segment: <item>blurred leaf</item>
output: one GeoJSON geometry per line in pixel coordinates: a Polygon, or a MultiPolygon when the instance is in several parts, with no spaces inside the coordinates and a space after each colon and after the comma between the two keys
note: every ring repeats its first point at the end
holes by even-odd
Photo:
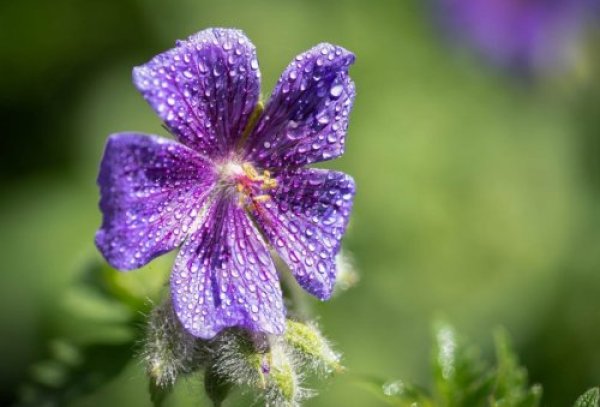
{"type": "Polygon", "coordinates": [[[403,407],[428,407],[535,407],[539,406],[542,394],[541,386],[535,385],[529,388],[526,369],[519,365],[518,360],[510,345],[508,334],[503,330],[498,330],[495,335],[497,366],[490,366],[482,359],[478,348],[472,346],[460,338],[452,326],[445,322],[437,322],[434,326],[434,340],[432,371],[435,388],[432,397],[426,391],[399,380],[385,382],[380,379],[368,376],[360,378],[359,383],[389,405],[403,407]]]}
{"type": "Polygon", "coordinates": [[[437,322],[434,327],[435,340],[433,354],[433,371],[436,388],[436,393],[442,405],[450,406],[473,406],[485,404],[485,397],[491,393],[493,381],[492,373],[486,369],[486,365],[479,356],[479,351],[475,348],[468,346],[458,337],[453,327],[444,322],[437,322]]]}
{"type": "Polygon", "coordinates": [[[527,372],[525,368],[519,366],[518,359],[511,346],[508,335],[505,330],[499,329],[495,335],[495,342],[497,362],[497,366],[495,375],[494,392],[492,396],[491,405],[495,407],[513,406],[518,407],[535,407],[539,405],[541,399],[542,391],[540,386],[534,386],[528,389],[527,378],[527,372]]]}
{"type": "Polygon", "coordinates": [[[32,368],[31,381],[22,388],[21,395],[21,401],[17,406],[62,406],[80,397],[93,391],[113,378],[121,372],[131,358],[134,341],[118,344],[96,344],[79,348],[72,347],[70,351],[77,357],[69,360],[49,359],[36,363],[32,368]]]}
{"type": "Polygon", "coordinates": [[[598,407],[600,398],[600,391],[598,387],[590,389],[578,398],[575,403],[573,407],[598,407]]]}
{"type": "Polygon", "coordinates": [[[86,264],[79,283],[83,286],[88,287],[110,301],[116,302],[126,306],[134,312],[146,311],[149,309],[150,299],[158,293],[166,280],[166,272],[170,267],[148,267],[141,273],[126,273],[120,272],[112,268],[103,259],[97,258],[86,264]]]}
{"type": "MultiPolygon", "coordinates": [[[[52,340],[49,344],[47,357],[32,366],[29,382],[22,387],[20,406],[61,406],[95,390],[117,376],[132,358],[138,335],[135,325],[142,318],[148,302],[143,296],[146,291],[133,284],[121,284],[118,272],[98,260],[87,262],[82,270],[80,277],[67,291],[63,297],[62,307],[69,317],[65,324],[74,319],[79,328],[89,326],[83,333],[68,340],[52,340]]],[[[150,394],[155,405],[161,405],[165,395],[157,391],[150,394]]]]}

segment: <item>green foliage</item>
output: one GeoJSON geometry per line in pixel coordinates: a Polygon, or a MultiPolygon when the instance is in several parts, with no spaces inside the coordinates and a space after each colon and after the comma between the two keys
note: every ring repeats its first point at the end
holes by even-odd
{"type": "Polygon", "coordinates": [[[596,387],[589,390],[578,398],[575,403],[573,407],[598,407],[600,399],[600,391],[598,387],[596,387]]]}
{"type": "MultiPolygon", "coordinates": [[[[372,377],[362,377],[359,382],[388,405],[398,407],[537,407],[541,405],[542,386],[529,384],[526,369],[520,365],[518,359],[511,346],[508,334],[503,329],[499,329],[494,336],[496,359],[495,364],[489,364],[481,357],[479,349],[471,345],[458,335],[452,326],[441,321],[434,326],[434,342],[431,365],[434,389],[430,392],[399,380],[387,381],[372,377]]],[[[600,392],[598,388],[592,388],[578,398],[573,407],[599,407],[600,392]]]]}
{"type": "Polygon", "coordinates": [[[76,347],[64,341],[61,346],[72,347],[71,351],[78,356],[75,360],[66,360],[55,354],[51,354],[48,359],[39,362],[32,367],[30,382],[21,388],[21,397],[20,406],[37,406],[42,404],[48,406],[61,406],[79,397],[95,390],[120,373],[130,359],[132,343],[127,342],[114,344],[92,344],[88,346],[76,347]]]}
{"type": "MultiPolygon", "coordinates": [[[[65,294],[62,306],[68,318],[90,326],[87,336],[64,339],[60,337],[49,340],[45,357],[31,367],[29,379],[20,389],[19,406],[62,406],[96,390],[121,373],[132,357],[138,339],[138,333],[134,327],[140,324],[149,302],[145,290],[126,277],[102,263],[94,261],[86,264],[80,277],[65,294]]],[[[158,393],[153,393],[153,400],[160,400],[158,393]]]]}
{"type": "Polygon", "coordinates": [[[528,387],[527,373],[526,369],[520,366],[517,358],[510,344],[508,335],[505,330],[499,329],[495,335],[495,344],[497,364],[495,374],[494,391],[490,399],[490,404],[495,407],[514,406],[539,406],[542,394],[542,390],[539,385],[535,385],[528,387]]]}
{"type": "Polygon", "coordinates": [[[480,405],[480,401],[490,394],[493,384],[493,375],[480,358],[478,350],[465,344],[458,338],[457,334],[451,326],[444,323],[438,323],[435,328],[435,339],[432,364],[437,399],[439,405],[451,407],[460,406],[475,406],[480,405]]]}

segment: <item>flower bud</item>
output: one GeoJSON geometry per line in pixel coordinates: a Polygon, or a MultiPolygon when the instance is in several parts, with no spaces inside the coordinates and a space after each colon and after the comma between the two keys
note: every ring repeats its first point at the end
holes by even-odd
{"type": "Polygon", "coordinates": [[[143,347],[142,356],[146,364],[147,373],[156,387],[165,388],[173,386],[179,375],[189,373],[201,366],[198,355],[200,342],[182,327],[174,312],[170,298],[167,298],[163,303],[152,310],[147,321],[146,332],[143,347]]]}
{"type": "Polygon", "coordinates": [[[271,344],[271,350],[269,356],[268,372],[265,374],[267,378],[267,386],[265,390],[265,400],[267,406],[287,407],[298,406],[300,401],[307,397],[310,394],[300,386],[300,381],[294,365],[293,360],[287,352],[287,347],[281,342],[280,338],[274,338],[271,344]]]}
{"type": "Polygon", "coordinates": [[[251,334],[241,329],[231,329],[221,333],[211,344],[212,354],[208,369],[214,369],[215,374],[234,384],[265,388],[266,384],[266,379],[264,375],[264,367],[268,352],[268,344],[265,335],[257,335],[251,336],[251,334]]]}
{"type": "Polygon", "coordinates": [[[311,323],[303,323],[291,320],[287,320],[287,325],[284,337],[285,342],[299,362],[320,373],[325,374],[342,371],[343,367],[340,363],[340,355],[333,350],[327,339],[325,339],[316,326],[311,323]]]}
{"type": "MultiPolygon", "coordinates": [[[[298,402],[311,394],[300,386],[300,376],[297,362],[290,347],[286,344],[282,337],[253,334],[237,329],[232,329],[221,334],[212,344],[213,354],[206,372],[212,371],[212,378],[218,378],[218,382],[247,386],[254,390],[258,395],[264,399],[267,406],[284,407],[291,407],[299,405],[298,402]]],[[[209,395],[215,403],[215,398],[209,395]]]]}

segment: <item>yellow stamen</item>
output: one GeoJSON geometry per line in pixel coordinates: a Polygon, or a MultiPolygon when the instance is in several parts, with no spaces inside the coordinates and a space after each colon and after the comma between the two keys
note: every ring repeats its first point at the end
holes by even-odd
{"type": "Polygon", "coordinates": [[[259,195],[252,198],[254,202],[265,202],[271,199],[270,195],[264,194],[263,195],[259,195]]]}
{"type": "Polygon", "coordinates": [[[250,163],[244,163],[240,165],[244,175],[238,178],[238,181],[235,187],[238,193],[238,202],[240,206],[246,206],[247,211],[256,209],[256,204],[265,202],[270,200],[271,196],[268,194],[262,194],[258,192],[258,190],[267,191],[276,188],[278,184],[276,179],[271,178],[271,172],[267,170],[264,170],[261,175],[250,163]]]}
{"type": "Polygon", "coordinates": [[[266,179],[261,186],[261,189],[264,190],[268,190],[273,189],[277,187],[277,180],[273,179],[266,179]]]}
{"type": "Polygon", "coordinates": [[[260,175],[252,165],[248,163],[242,164],[242,168],[245,174],[248,179],[254,182],[261,182],[261,190],[267,190],[275,188],[277,185],[277,180],[272,178],[271,177],[271,173],[267,170],[263,171],[263,175],[260,175]]]}
{"type": "Polygon", "coordinates": [[[259,175],[255,168],[250,164],[248,163],[243,163],[242,165],[242,169],[243,169],[246,176],[252,181],[262,181],[263,177],[259,175]]]}

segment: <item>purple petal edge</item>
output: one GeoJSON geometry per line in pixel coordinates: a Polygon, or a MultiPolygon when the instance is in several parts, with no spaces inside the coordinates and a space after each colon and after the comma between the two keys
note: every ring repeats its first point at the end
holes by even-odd
{"type": "Polygon", "coordinates": [[[355,190],[354,180],[348,175],[336,171],[317,169],[296,169],[277,175],[278,186],[271,195],[272,199],[264,203],[253,213],[272,246],[286,263],[300,285],[311,294],[322,300],[328,299],[332,293],[336,277],[336,256],[340,249],[341,240],[345,232],[352,207],[355,190]]]}
{"type": "Polygon", "coordinates": [[[109,263],[117,269],[128,270],[139,268],[154,258],[177,247],[189,233],[197,216],[201,211],[206,197],[214,184],[216,177],[211,163],[194,151],[176,142],[156,136],[131,133],[119,133],[109,137],[102,160],[97,183],[100,188],[100,208],[103,214],[102,224],[95,237],[97,247],[109,263]]]}
{"type": "Polygon", "coordinates": [[[175,311],[185,329],[195,336],[210,339],[227,327],[239,326],[249,330],[279,335],[283,333],[285,328],[285,312],[279,280],[272,259],[264,242],[243,208],[239,207],[235,201],[221,196],[213,203],[206,216],[200,229],[186,240],[175,262],[171,278],[171,292],[175,311]]]}
{"type": "Polygon", "coordinates": [[[355,59],[354,54],[341,47],[323,43],[298,56],[290,63],[281,76],[262,115],[248,140],[246,148],[246,158],[265,168],[295,167],[335,158],[343,154],[349,116],[355,95],[355,86],[348,74],[348,69],[355,59]]]}
{"type": "Polygon", "coordinates": [[[144,65],[134,68],[133,73],[134,84],[168,127],[181,142],[208,157],[215,158],[225,157],[233,148],[241,136],[250,116],[259,100],[260,88],[260,74],[255,47],[242,31],[233,29],[211,28],[200,32],[183,41],[178,41],[176,47],[158,55],[144,65]]]}

